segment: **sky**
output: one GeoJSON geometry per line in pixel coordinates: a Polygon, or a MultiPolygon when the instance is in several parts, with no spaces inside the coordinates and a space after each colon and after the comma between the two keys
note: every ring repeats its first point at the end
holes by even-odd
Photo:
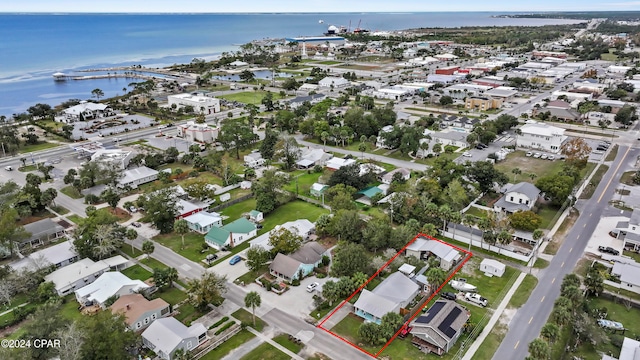
{"type": "Polygon", "coordinates": [[[523,12],[540,11],[585,11],[640,10],[640,1],[612,0],[608,1],[586,0],[548,0],[526,1],[500,0],[483,1],[473,0],[440,1],[418,0],[401,0],[397,1],[381,0],[271,0],[214,1],[196,0],[111,0],[107,1],[67,0],[25,0],[21,1],[0,1],[0,12],[63,12],[132,13],[159,12],[178,13],[230,13],[265,12],[308,12],[312,13],[327,12],[419,12],[442,11],[485,11],[500,12],[519,11],[523,12]]]}

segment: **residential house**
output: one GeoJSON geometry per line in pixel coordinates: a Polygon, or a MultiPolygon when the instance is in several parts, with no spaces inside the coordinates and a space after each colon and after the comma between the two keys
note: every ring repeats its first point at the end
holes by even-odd
{"type": "Polygon", "coordinates": [[[257,229],[255,224],[243,217],[221,227],[212,227],[206,235],[205,238],[205,242],[210,246],[219,250],[226,246],[234,247],[245,241],[255,237],[257,233],[257,229]]]}
{"type": "Polygon", "coordinates": [[[529,148],[559,154],[562,145],[568,138],[565,134],[565,129],[542,123],[531,122],[520,127],[520,133],[517,137],[517,146],[524,148],[529,148]]]}
{"type": "Polygon", "coordinates": [[[205,210],[209,208],[210,203],[208,203],[196,200],[187,200],[179,198],[176,203],[176,207],[178,212],[176,219],[181,219],[187,217],[205,210]]]}
{"type": "Polygon", "coordinates": [[[308,169],[316,165],[323,166],[332,158],[333,158],[333,154],[325,152],[323,149],[316,148],[312,149],[307,148],[302,151],[300,158],[296,163],[299,169],[308,169]]]}
{"type": "Polygon", "coordinates": [[[326,167],[331,170],[335,170],[339,169],[344,166],[348,166],[356,163],[356,159],[347,159],[343,158],[333,157],[326,163],[326,167]]]}
{"type": "Polygon", "coordinates": [[[192,121],[188,121],[187,123],[178,125],[176,126],[177,132],[177,136],[183,138],[188,141],[201,143],[208,144],[214,143],[218,137],[219,133],[219,128],[215,127],[212,127],[207,124],[198,124],[192,121]]]}
{"type": "Polygon", "coordinates": [[[276,225],[273,230],[271,230],[261,235],[250,241],[250,247],[261,247],[265,250],[269,251],[274,247],[269,244],[269,239],[273,231],[282,228],[284,228],[302,237],[303,241],[309,241],[312,237],[315,232],[315,224],[310,221],[306,219],[299,219],[294,221],[290,221],[280,225],[276,225]]]}
{"type": "Polygon", "coordinates": [[[619,232],[618,238],[623,238],[623,248],[627,250],[634,251],[640,251],[640,208],[634,208],[628,221],[624,221],[617,223],[615,231],[619,232]]]}
{"type": "Polygon", "coordinates": [[[371,203],[371,198],[372,198],[376,195],[381,193],[384,194],[383,190],[376,186],[371,186],[357,192],[356,194],[361,195],[363,196],[356,200],[358,202],[368,205],[376,205],[371,203]]]}
{"type": "Polygon", "coordinates": [[[319,266],[322,261],[323,256],[329,256],[329,251],[318,243],[313,241],[304,244],[295,252],[289,255],[278,253],[269,267],[270,274],[289,282],[297,279],[299,280],[310,274],[314,268],[319,266]]]}
{"type": "Polygon", "coordinates": [[[254,222],[260,222],[264,220],[264,215],[261,211],[255,210],[251,210],[249,213],[249,220],[253,221],[254,222]]]}
{"type": "Polygon", "coordinates": [[[140,185],[157,180],[159,172],[155,170],[145,166],[123,171],[123,176],[119,179],[118,184],[119,187],[127,187],[135,189],[140,185]]]}
{"type": "Polygon", "coordinates": [[[206,234],[211,228],[216,227],[222,227],[222,219],[219,213],[210,213],[206,211],[202,211],[183,218],[187,222],[189,229],[190,229],[201,234],[206,234]]]}
{"type": "MultiPolygon", "coordinates": [[[[640,358],[640,341],[624,337],[619,357],[617,359],[611,358],[617,360],[636,360],[640,358]]],[[[604,356],[607,356],[603,354],[603,360],[605,360],[604,356]]]]}
{"type": "Polygon", "coordinates": [[[190,106],[192,107],[194,112],[207,115],[220,112],[220,100],[216,98],[205,96],[194,95],[187,93],[171,95],[167,97],[169,108],[184,108],[190,106]]]}
{"type": "Polygon", "coordinates": [[[416,318],[410,323],[412,338],[412,343],[422,351],[426,353],[434,353],[438,355],[442,355],[448,352],[453,346],[463,332],[464,326],[470,317],[470,312],[463,306],[453,301],[442,300],[438,300],[428,309],[426,313],[416,318]]]}
{"type": "Polygon", "coordinates": [[[317,92],[318,90],[318,85],[314,84],[304,83],[296,90],[296,95],[299,96],[306,96],[313,92],[317,92]]]}
{"type": "Polygon", "coordinates": [[[541,193],[541,190],[531,183],[525,182],[521,182],[507,188],[504,194],[494,205],[494,211],[498,212],[500,211],[505,212],[510,214],[519,211],[527,211],[532,209],[535,205],[541,193]]]}
{"type": "Polygon", "coordinates": [[[261,166],[264,165],[265,161],[260,152],[254,151],[244,156],[244,160],[245,166],[252,168],[256,168],[261,166]]]}
{"type": "Polygon", "coordinates": [[[173,360],[177,350],[181,349],[188,351],[195,349],[206,340],[207,328],[201,323],[194,323],[188,327],[172,317],[168,317],[159,319],[153,322],[142,334],[143,345],[153,351],[160,359],[169,360],[173,360]]]}
{"type": "Polygon", "coordinates": [[[91,155],[91,161],[101,163],[113,168],[121,170],[125,170],[129,165],[130,161],[136,154],[132,151],[126,151],[118,149],[102,149],[97,151],[91,155]]]}
{"type": "Polygon", "coordinates": [[[76,121],[86,121],[92,119],[102,118],[115,115],[112,109],[109,105],[84,101],[82,101],[78,104],[62,111],[62,116],[56,117],[56,121],[68,123],[72,123],[76,121]]]}
{"type": "Polygon", "coordinates": [[[493,276],[502,277],[506,269],[506,266],[497,260],[491,259],[486,258],[481,261],[479,269],[484,273],[489,276],[493,276]]]}
{"type": "Polygon", "coordinates": [[[310,94],[312,95],[298,96],[289,100],[285,100],[284,102],[288,107],[292,109],[296,109],[302,105],[307,102],[312,105],[314,105],[320,102],[326,98],[326,95],[322,94],[310,94]]]}
{"type": "Polygon", "coordinates": [[[164,317],[170,314],[170,304],[161,298],[157,298],[152,300],[148,300],[141,294],[126,294],[119,297],[109,308],[113,314],[124,314],[127,325],[131,330],[136,331],[143,329],[150,325],[155,320],[164,317]]]}
{"type": "Polygon", "coordinates": [[[420,286],[400,272],[395,272],[386,277],[376,288],[371,291],[363,288],[358,299],[354,305],[354,314],[370,322],[380,324],[383,316],[388,313],[399,313],[401,308],[405,308],[420,292],[420,286]]]}
{"type": "Polygon", "coordinates": [[[310,189],[310,194],[315,197],[321,197],[324,193],[329,187],[329,185],[317,183],[313,183],[310,189]]]}
{"type": "Polygon", "coordinates": [[[384,168],[373,163],[362,163],[364,164],[360,164],[360,169],[359,176],[362,176],[368,173],[372,173],[376,175],[379,175],[385,172],[384,168]]]}
{"type": "MultiPolygon", "coordinates": [[[[441,144],[442,147],[442,151],[444,151],[444,147],[449,145],[454,146],[460,148],[464,148],[469,147],[467,140],[469,133],[465,131],[460,131],[454,130],[452,131],[446,131],[432,132],[430,135],[435,142],[441,144]]],[[[429,147],[432,148],[432,146],[429,147]]]]}
{"type": "Polygon", "coordinates": [[[128,262],[124,257],[118,255],[113,257],[95,262],[88,258],[82,259],[59,269],[45,276],[45,281],[53,282],[55,287],[56,293],[60,296],[64,296],[95,281],[101,275],[105,272],[111,270],[118,270],[124,268],[128,262]]]}
{"type": "Polygon", "coordinates": [[[392,132],[394,128],[392,125],[387,125],[383,127],[382,127],[377,137],[376,143],[376,147],[379,148],[391,149],[391,147],[386,144],[386,140],[385,139],[384,134],[392,132]]]}
{"type": "Polygon", "coordinates": [[[382,183],[390,185],[392,182],[395,174],[400,174],[402,179],[406,181],[410,180],[411,172],[409,169],[403,168],[398,168],[384,174],[381,179],[382,183]]]}
{"type": "Polygon", "coordinates": [[[25,257],[8,265],[14,270],[17,271],[24,269],[36,270],[51,266],[58,269],[78,261],[79,257],[75,249],[71,240],[68,240],[32,253],[25,257]]]}
{"type": "Polygon", "coordinates": [[[426,260],[430,257],[433,256],[440,260],[440,267],[443,269],[448,271],[460,262],[463,256],[453,247],[437,240],[432,240],[422,237],[418,237],[415,241],[408,245],[405,251],[405,256],[414,256],[419,259],[426,260]]]}
{"type": "Polygon", "coordinates": [[[19,244],[19,248],[23,248],[28,246],[35,247],[45,244],[65,236],[65,229],[59,224],[48,218],[43,219],[23,226],[25,231],[30,234],[28,238],[21,240],[19,244]]]}
{"type": "Polygon", "coordinates": [[[620,281],[620,289],[628,290],[635,293],[640,294],[640,264],[636,263],[625,263],[615,262],[611,271],[612,275],[619,277],[620,281]]]}
{"type": "Polygon", "coordinates": [[[328,76],[320,80],[318,84],[320,89],[328,90],[326,89],[337,90],[342,89],[351,85],[350,81],[342,77],[332,77],[328,76]]]}
{"type": "Polygon", "coordinates": [[[98,305],[104,309],[106,301],[112,297],[130,294],[150,288],[151,287],[140,280],[132,280],[125,275],[119,272],[105,272],[98,277],[95,281],[75,291],[76,300],[82,305],[89,304],[98,305]]]}

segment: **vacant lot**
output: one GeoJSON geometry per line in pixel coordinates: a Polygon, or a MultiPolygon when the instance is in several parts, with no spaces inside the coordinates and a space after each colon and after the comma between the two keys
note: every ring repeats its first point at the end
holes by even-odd
{"type": "Polygon", "coordinates": [[[536,175],[534,179],[538,179],[542,177],[555,174],[561,171],[563,161],[559,160],[549,161],[525,156],[526,152],[522,151],[516,151],[508,155],[506,159],[496,164],[495,167],[508,176],[511,181],[514,175],[512,172],[513,168],[518,168],[523,172],[516,178],[520,181],[531,181],[529,175],[534,174],[536,175]]]}
{"type": "MultiPolygon", "coordinates": [[[[260,105],[262,100],[268,92],[266,91],[259,90],[257,91],[251,91],[241,92],[232,94],[222,95],[218,97],[233,101],[237,101],[242,103],[249,104],[260,105]]],[[[277,100],[281,98],[279,93],[273,93],[273,99],[277,100]]]]}

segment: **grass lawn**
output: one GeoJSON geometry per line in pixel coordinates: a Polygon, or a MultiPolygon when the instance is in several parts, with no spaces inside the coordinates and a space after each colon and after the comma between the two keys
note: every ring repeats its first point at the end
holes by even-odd
{"type": "Polygon", "coordinates": [[[179,303],[187,298],[187,294],[180,290],[174,287],[172,287],[156,293],[157,297],[161,298],[173,306],[178,303],[179,303]]]}
{"type": "Polygon", "coordinates": [[[621,177],[620,182],[627,185],[631,186],[635,186],[636,185],[633,181],[633,179],[636,173],[636,171],[627,171],[629,172],[624,172],[621,177]]]}
{"type": "Polygon", "coordinates": [[[549,266],[550,262],[546,260],[541,258],[537,258],[534,264],[534,268],[541,269],[543,269],[549,266]]]}
{"type": "Polygon", "coordinates": [[[83,217],[75,214],[73,215],[66,216],[67,219],[78,225],[83,221],[83,217]]]}
{"type": "Polygon", "coordinates": [[[261,332],[266,324],[264,321],[257,316],[255,318],[255,328],[253,325],[253,318],[252,313],[242,308],[231,314],[234,318],[239,320],[241,323],[243,322],[248,324],[256,330],[261,332]]]}
{"type": "Polygon", "coordinates": [[[163,269],[168,268],[168,266],[155,259],[151,257],[147,257],[147,258],[141,260],[141,263],[153,269],[163,269]]]}
{"type": "Polygon", "coordinates": [[[271,213],[265,216],[263,223],[263,229],[260,230],[259,234],[261,234],[272,229],[277,225],[290,221],[301,219],[307,219],[312,222],[316,221],[320,215],[329,213],[328,210],[316,205],[299,200],[295,200],[279,207],[271,213]]]}
{"type": "Polygon", "coordinates": [[[195,262],[202,264],[201,260],[204,260],[207,254],[213,253],[216,251],[208,246],[206,251],[203,252],[204,239],[204,235],[194,232],[187,233],[184,237],[184,248],[182,244],[182,236],[174,232],[173,232],[168,234],[161,234],[154,237],[153,239],[159,243],[170,248],[175,252],[195,262]]]}
{"type": "Polygon", "coordinates": [[[474,206],[471,206],[465,213],[465,215],[470,215],[474,216],[478,218],[486,218],[487,216],[487,211],[485,210],[480,209],[474,206]]]}
{"type": "Polygon", "coordinates": [[[152,277],[153,274],[139,265],[134,265],[121,271],[121,273],[125,275],[131,279],[137,279],[143,281],[144,281],[152,277]]]}
{"type": "Polygon", "coordinates": [[[632,258],[637,262],[640,262],[640,254],[637,253],[632,251],[624,250],[623,253],[623,255],[628,256],[632,258]]]}
{"type": "Polygon", "coordinates": [[[581,199],[590,199],[599,183],[601,182],[602,178],[609,168],[609,166],[605,165],[600,165],[594,174],[589,183],[584,189],[584,190],[579,197],[581,199]]]}
{"type": "Polygon", "coordinates": [[[605,161],[611,161],[615,160],[616,157],[618,152],[619,147],[616,143],[616,145],[614,145],[607,155],[605,159],[605,161]]]}
{"type": "Polygon", "coordinates": [[[174,317],[178,320],[187,326],[190,326],[191,322],[197,319],[206,314],[206,312],[201,312],[192,305],[188,303],[182,303],[178,309],[179,313],[174,317]]]}
{"type": "Polygon", "coordinates": [[[529,274],[527,274],[518,288],[510,300],[508,306],[514,308],[518,308],[525,304],[528,299],[531,293],[537,284],[539,279],[529,274]]]}
{"type": "Polygon", "coordinates": [[[560,226],[554,237],[547,245],[543,253],[553,255],[555,255],[562,243],[566,234],[572,227],[579,215],[579,212],[576,210],[572,210],[560,226]]]}
{"type": "Polygon", "coordinates": [[[240,347],[251,339],[256,336],[246,330],[241,330],[241,331],[199,359],[204,360],[216,360],[224,358],[228,353],[235,349],[240,347]]]}
{"type": "Polygon", "coordinates": [[[274,347],[268,343],[263,343],[257,347],[253,350],[241,358],[241,360],[289,360],[290,358],[289,356],[274,347]]]}
{"type": "Polygon", "coordinates": [[[316,182],[317,182],[320,177],[324,175],[328,178],[329,171],[325,169],[323,172],[318,173],[311,171],[311,173],[307,173],[306,171],[301,171],[290,174],[291,178],[290,182],[284,186],[284,189],[293,193],[296,193],[296,188],[298,194],[302,194],[304,196],[309,196],[310,187],[316,182]]]}
{"type": "Polygon", "coordinates": [[[134,248],[133,249],[131,245],[124,244],[120,249],[122,252],[133,258],[136,258],[144,253],[138,249],[134,248]]]}
{"type": "Polygon", "coordinates": [[[256,202],[255,198],[251,198],[244,201],[237,203],[226,208],[220,211],[221,214],[229,217],[223,222],[229,223],[237,219],[243,215],[241,214],[247,213],[256,208],[256,202]]]}
{"type": "Polygon", "coordinates": [[[591,298],[588,301],[589,308],[592,309],[606,307],[608,316],[607,317],[608,320],[616,321],[622,323],[626,329],[625,336],[634,339],[640,336],[640,312],[633,308],[627,309],[623,304],[615,302],[611,300],[600,298],[591,298]]]}
{"type": "MultiPolygon", "coordinates": [[[[363,319],[359,317],[352,313],[349,313],[346,317],[334,326],[331,330],[336,333],[340,335],[344,338],[352,343],[357,345],[360,343],[358,335],[358,330],[360,326],[364,323],[363,319]]],[[[374,350],[373,353],[378,352],[374,350]]]]}
{"type": "Polygon", "coordinates": [[[564,162],[559,160],[553,161],[538,159],[531,157],[526,157],[524,151],[515,151],[507,156],[506,159],[496,164],[495,168],[506,174],[509,179],[513,179],[512,169],[519,168],[523,173],[518,177],[523,181],[528,181],[529,174],[535,174],[537,179],[560,172],[564,162]]]}
{"type": "Polygon", "coordinates": [[[601,60],[609,61],[613,61],[614,62],[618,60],[618,56],[614,54],[612,49],[609,49],[609,53],[605,53],[601,54],[601,60]]]}
{"type": "Polygon", "coordinates": [[[70,211],[67,209],[59,205],[52,207],[51,209],[61,215],[64,215],[69,213],[70,211]]]}
{"type": "Polygon", "coordinates": [[[541,217],[542,221],[540,227],[540,228],[545,229],[550,229],[554,225],[553,221],[557,214],[560,209],[553,206],[547,205],[540,205],[537,214],[541,217]]]}
{"type": "Polygon", "coordinates": [[[59,191],[62,193],[74,199],[80,199],[84,197],[77,189],[70,185],[65,187],[64,187],[59,191]]]}
{"type": "Polygon", "coordinates": [[[329,60],[327,61],[323,61],[317,62],[318,64],[329,65],[333,65],[343,63],[339,61],[333,61],[329,60]]]}
{"type": "Polygon", "coordinates": [[[28,172],[35,171],[37,170],[37,166],[34,164],[30,164],[32,165],[20,166],[18,169],[18,171],[23,172],[28,172]]]}
{"type": "Polygon", "coordinates": [[[289,340],[288,335],[281,334],[273,338],[275,342],[281,345],[290,351],[297,354],[302,349],[301,345],[289,340]]]}
{"type": "Polygon", "coordinates": [[[72,321],[80,319],[83,316],[79,310],[79,304],[76,300],[75,296],[72,294],[68,295],[64,298],[64,302],[60,310],[60,314],[65,318],[72,321]]]}
{"type": "Polygon", "coordinates": [[[116,213],[114,214],[114,213],[110,207],[106,207],[104,208],[98,209],[97,212],[102,212],[107,213],[111,215],[114,215],[118,218],[118,223],[122,223],[130,219],[131,219],[131,215],[126,211],[123,210],[119,208],[116,208],[116,213]]]}
{"type": "MultiPolygon", "coordinates": [[[[242,103],[249,104],[260,105],[262,100],[267,93],[267,91],[260,90],[256,91],[248,91],[231,94],[221,95],[217,97],[225,99],[232,101],[237,101],[242,103]]],[[[280,99],[280,94],[276,92],[272,92],[274,101],[280,99]]]]}
{"type": "Polygon", "coordinates": [[[268,269],[267,266],[264,266],[259,269],[255,271],[250,271],[241,276],[234,281],[238,283],[244,282],[244,284],[249,284],[253,282],[261,275],[267,272],[268,269]]]}
{"type": "Polygon", "coordinates": [[[501,342],[504,338],[506,334],[507,330],[506,326],[501,324],[497,324],[488,335],[482,343],[476,352],[473,357],[474,360],[491,360],[501,342]]]}
{"type": "Polygon", "coordinates": [[[39,142],[41,143],[31,145],[31,144],[26,145],[20,149],[19,148],[19,153],[23,154],[36,151],[44,150],[61,146],[64,146],[62,145],[57,143],[39,142]]]}

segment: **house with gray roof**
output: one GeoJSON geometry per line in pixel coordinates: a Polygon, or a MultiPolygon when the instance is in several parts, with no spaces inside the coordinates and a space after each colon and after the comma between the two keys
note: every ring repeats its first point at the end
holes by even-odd
{"type": "Polygon", "coordinates": [[[160,359],[171,360],[175,358],[175,352],[180,349],[190,351],[196,348],[206,340],[206,327],[200,323],[193,323],[189,328],[171,316],[166,318],[161,318],[156,320],[142,333],[143,345],[153,351],[160,359]]]}
{"type": "Polygon", "coordinates": [[[354,313],[367,321],[380,324],[383,316],[389,312],[399,313],[401,308],[405,307],[417,296],[420,291],[420,286],[411,280],[401,272],[396,272],[391,274],[379,284],[376,288],[371,291],[363,288],[358,299],[354,305],[354,313]]]}
{"type": "Polygon", "coordinates": [[[322,261],[323,256],[329,256],[329,251],[318,243],[313,241],[304,244],[295,252],[289,255],[278,253],[269,267],[270,274],[286,281],[290,282],[296,279],[301,279],[313,272],[314,268],[319,266],[322,261]]]}
{"type": "Polygon", "coordinates": [[[419,259],[426,260],[432,256],[436,256],[440,261],[440,267],[445,270],[449,270],[459,262],[462,258],[461,253],[451,246],[436,240],[431,240],[420,236],[405,249],[405,256],[414,256],[419,259]]]}
{"type": "Polygon", "coordinates": [[[59,238],[65,236],[65,229],[59,224],[48,218],[24,225],[24,230],[31,235],[20,242],[19,247],[23,248],[26,246],[36,247],[42,245],[59,238]]]}
{"type": "Polygon", "coordinates": [[[25,269],[36,270],[51,266],[55,267],[57,269],[78,261],[79,257],[75,250],[71,240],[68,240],[32,253],[25,257],[9,265],[14,270],[20,270],[25,269]]]}
{"type": "Polygon", "coordinates": [[[158,179],[158,171],[145,166],[140,167],[124,171],[122,177],[118,182],[118,187],[129,187],[134,189],[138,187],[139,185],[154,181],[158,179]]]}
{"type": "Polygon", "coordinates": [[[636,263],[628,264],[630,263],[625,263],[615,262],[611,271],[612,275],[619,277],[620,281],[620,289],[622,289],[634,292],[640,294],[640,264],[636,263]]]}
{"type": "Polygon", "coordinates": [[[326,98],[326,95],[322,94],[313,94],[309,95],[303,96],[298,96],[292,99],[283,102],[292,109],[296,109],[301,106],[306,102],[308,102],[312,105],[316,104],[320,102],[326,98]]]}
{"type": "Polygon", "coordinates": [[[520,182],[520,183],[507,187],[504,194],[494,205],[494,209],[497,213],[501,211],[510,214],[519,211],[529,211],[534,207],[541,193],[541,190],[531,183],[525,182],[520,182]]]}
{"type": "Polygon", "coordinates": [[[434,353],[438,355],[443,355],[449,351],[463,332],[464,326],[470,317],[470,312],[463,306],[454,301],[438,300],[428,309],[426,313],[416,318],[410,323],[412,338],[412,343],[422,351],[426,353],[434,353]]]}

